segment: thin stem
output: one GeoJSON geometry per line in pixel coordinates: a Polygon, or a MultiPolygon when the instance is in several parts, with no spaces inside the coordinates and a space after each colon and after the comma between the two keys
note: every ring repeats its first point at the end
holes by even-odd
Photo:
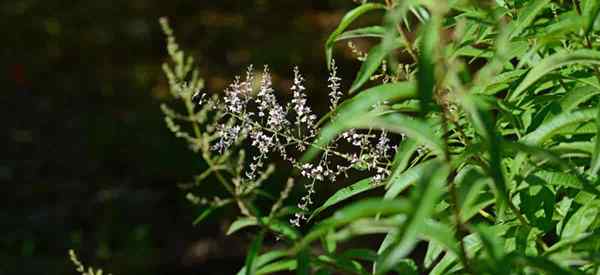
{"type": "Polygon", "coordinates": [[[409,40],[408,35],[404,29],[402,28],[400,24],[397,24],[396,27],[402,38],[406,44],[406,49],[409,54],[413,59],[416,63],[418,60],[418,55],[414,52],[413,48],[414,49],[412,42],[409,40]]]}
{"type": "MultiPolygon", "coordinates": [[[[460,235],[460,232],[465,230],[460,217],[460,210],[458,204],[458,195],[454,181],[456,176],[456,170],[452,168],[452,172],[449,174],[447,179],[450,197],[450,202],[454,220],[457,227],[456,236],[459,240],[460,250],[461,250],[460,259],[467,273],[472,273],[469,263],[465,245],[463,239],[460,235]]],[[[447,113],[446,107],[442,106],[443,113],[442,114],[442,122],[444,142],[444,157],[446,162],[451,165],[448,124],[447,113]]]]}
{"type": "MultiPolygon", "coordinates": [[[[316,148],[325,152],[326,153],[330,153],[350,161],[353,159],[346,154],[336,151],[332,150],[327,147],[323,147],[307,141],[291,136],[285,134],[265,127],[259,123],[252,121],[248,122],[254,126],[259,128],[264,131],[268,132],[272,134],[281,136],[300,144],[307,146],[316,148]]],[[[238,115],[231,113],[227,113],[230,115],[242,121],[244,121],[242,117],[238,115]]]]}

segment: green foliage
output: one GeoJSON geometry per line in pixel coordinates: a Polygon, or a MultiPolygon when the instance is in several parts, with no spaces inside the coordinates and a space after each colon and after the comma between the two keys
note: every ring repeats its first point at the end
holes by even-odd
{"type": "MultiPolygon", "coordinates": [[[[292,185],[291,180],[268,214],[256,203],[264,177],[240,184],[239,170],[244,166],[244,152],[237,162],[229,160],[235,154],[226,152],[216,157],[208,144],[219,137],[215,129],[202,132],[198,126],[210,118],[207,109],[195,110],[193,93],[202,86],[190,60],[178,49],[167,26],[163,25],[169,38],[169,51],[174,67],[165,64],[165,71],[175,95],[186,104],[188,115],[176,115],[167,111],[167,123],[176,135],[185,139],[198,151],[209,165],[209,170],[230,194],[231,198],[206,202],[211,210],[234,202],[243,215],[230,226],[229,234],[256,225],[259,231],[249,249],[245,266],[238,274],[268,274],[283,270],[297,270],[298,274],[387,274],[393,272],[401,274],[600,274],[600,177],[599,102],[600,86],[600,7],[595,0],[579,1],[520,0],[476,1],[457,0],[447,1],[412,0],[364,3],[346,14],[325,44],[327,64],[331,64],[336,42],[348,39],[373,39],[375,44],[370,50],[348,92],[356,94],[344,101],[321,120],[315,137],[301,159],[307,162],[334,152],[331,147],[347,130],[382,131],[404,137],[388,166],[390,170],[383,182],[366,177],[331,194],[312,212],[301,233],[287,224],[286,217],[300,210],[285,204],[292,185]],[[356,19],[373,10],[385,10],[381,25],[348,29],[356,19]],[[382,243],[343,251],[338,249],[338,242],[353,245],[352,238],[371,234],[382,243]],[[266,251],[262,248],[269,232],[285,238],[278,243],[281,250],[266,251]],[[187,134],[172,122],[177,118],[191,122],[195,135],[187,134]],[[428,245],[421,263],[411,256],[422,241],[428,245]],[[355,199],[376,189],[384,191],[367,199],[355,199]],[[378,69],[386,77],[376,77],[378,69]]],[[[356,160],[354,168],[370,171],[373,167],[356,160]]]]}

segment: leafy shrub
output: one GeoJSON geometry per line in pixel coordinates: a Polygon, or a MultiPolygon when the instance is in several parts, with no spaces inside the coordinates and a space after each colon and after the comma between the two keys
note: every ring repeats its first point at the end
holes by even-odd
{"type": "Polygon", "coordinates": [[[250,66],[242,79],[238,76],[222,94],[206,95],[193,59],[180,50],[165,19],[160,20],[168,39],[168,51],[172,61],[163,65],[173,96],[184,103],[184,114],[163,105],[167,127],[203,158],[209,168],[195,178],[195,185],[186,198],[205,207],[194,223],[199,223],[215,209],[233,204],[242,215],[230,225],[228,235],[241,230],[257,230],[240,274],[266,274],[295,269],[298,274],[388,274],[600,274],[600,208],[599,189],[600,151],[598,105],[600,90],[599,52],[600,2],[593,0],[569,1],[529,0],[466,1],[388,0],[384,3],[364,2],[347,13],[325,43],[329,80],[330,112],[319,118],[310,108],[299,68],[294,68],[291,100],[284,105],[272,87],[268,66],[258,73],[250,66]],[[344,94],[333,56],[337,42],[362,38],[376,43],[364,54],[350,43],[362,64],[348,92],[344,94]],[[277,165],[295,168],[275,199],[261,189],[277,165]],[[323,204],[315,205],[314,195],[322,183],[354,178],[348,175],[360,175],[364,178],[333,193],[323,204]],[[230,197],[208,199],[201,196],[202,182],[212,177],[221,184],[230,197]],[[379,245],[341,249],[337,245],[365,235],[376,235],[379,245]],[[350,28],[354,20],[383,10],[381,25],[350,28]],[[297,202],[288,197],[296,181],[302,183],[305,195],[297,202]],[[261,249],[267,233],[279,237],[277,249],[261,249]],[[383,190],[384,196],[354,199],[375,189],[383,190]],[[265,207],[264,201],[270,200],[273,206],[265,207]]]}

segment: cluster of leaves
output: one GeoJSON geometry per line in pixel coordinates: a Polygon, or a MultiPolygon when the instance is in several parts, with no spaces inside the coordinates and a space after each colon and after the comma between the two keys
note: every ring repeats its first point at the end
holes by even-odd
{"type": "Polygon", "coordinates": [[[348,92],[348,97],[323,119],[301,160],[308,162],[324,154],[323,150],[349,130],[382,131],[406,136],[395,150],[389,174],[382,184],[375,184],[371,178],[366,178],[336,192],[311,214],[301,231],[289,225],[287,217],[302,210],[284,203],[293,185],[291,179],[266,215],[254,202],[270,169],[251,182],[241,180],[244,154],[241,150],[216,155],[210,143],[223,137],[215,127],[199,128],[208,121],[223,119],[224,114],[208,114],[211,109],[196,107],[201,82],[191,60],[178,47],[165,20],[163,27],[169,38],[169,51],[173,65],[163,65],[174,95],[185,103],[187,114],[183,115],[164,107],[170,129],[201,154],[210,168],[197,178],[198,182],[212,175],[226,187],[232,197],[206,200],[189,193],[188,197],[192,202],[208,204],[198,221],[217,208],[230,203],[237,204],[243,216],[232,224],[229,233],[255,226],[259,230],[247,253],[246,264],[238,274],[266,274],[293,269],[299,274],[369,274],[582,274],[599,274],[600,270],[600,141],[597,137],[600,130],[600,50],[600,2],[593,0],[513,0],[481,1],[389,0],[384,3],[364,2],[346,14],[325,44],[328,67],[337,42],[350,39],[368,39],[376,42],[361,59],[363,63],[348,92]],[[381,236],[381,243],[372,247],[338,248],[338,244],[365,235],[381,236]],[[357,18],[377,10],[383,11],[382,25],[348,29],[357,18]],[[268,251],[261,249],[267,232],[281,237],[279,248],[268,251]],[[351,198],[377,188],[385,190],[384,195],[361,200],[351,198]],[[423,260],[415,256],[419,244],[426,244],[423,260]],[[188,122],[193,130],[190,135],[175,120],[188,122]],[[333,213],[327,217],[320,217],[324,210],[333,213]],[[385,83],[372,83],[372,79],[383,79],[385,83]]]}

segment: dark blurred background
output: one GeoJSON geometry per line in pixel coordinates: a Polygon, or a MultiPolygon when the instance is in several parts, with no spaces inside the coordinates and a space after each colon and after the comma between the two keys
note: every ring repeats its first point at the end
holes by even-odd
{"type": "MultiPolygon", "coordinates": [[[[0,77],[3,88],[0,111],[3,145],[0,154],[1,205],[0,210],[0,274],[76,274],[66,254],[69,248],[76,249],[83,263],[100,267],[116,275],[135,274],[233,274],[242,265],[250,236],[227,237],[223,232],[229,222],[222,212],[195,228],[191,223],[200,210],[184,199],[185,192],[177,187],[177,183],[187,182],[204,167],[199,159],[166,129],[159,107],[160,103],[171,101],[160,67],[166,56],[164,39],[158,24],[158,17],[168,16],[182,47],[199,59],[200,70],[207,83],[207,91],[219,92],[249,64],[270,64],[278,86],[288,85],[292,66],[299,65],[307,80],[314,101],[326,102],[326,71],[323,54],[323,43],[345,12],[355,5],[351,0],[236,0],[154,1],[140,0],[116,1],[5,0],[0,3],[1,46],[0,77]]],[[[347,59],[340,62],[350,69],[341,73],[351,77],[358,64],[347,59]]]]}

